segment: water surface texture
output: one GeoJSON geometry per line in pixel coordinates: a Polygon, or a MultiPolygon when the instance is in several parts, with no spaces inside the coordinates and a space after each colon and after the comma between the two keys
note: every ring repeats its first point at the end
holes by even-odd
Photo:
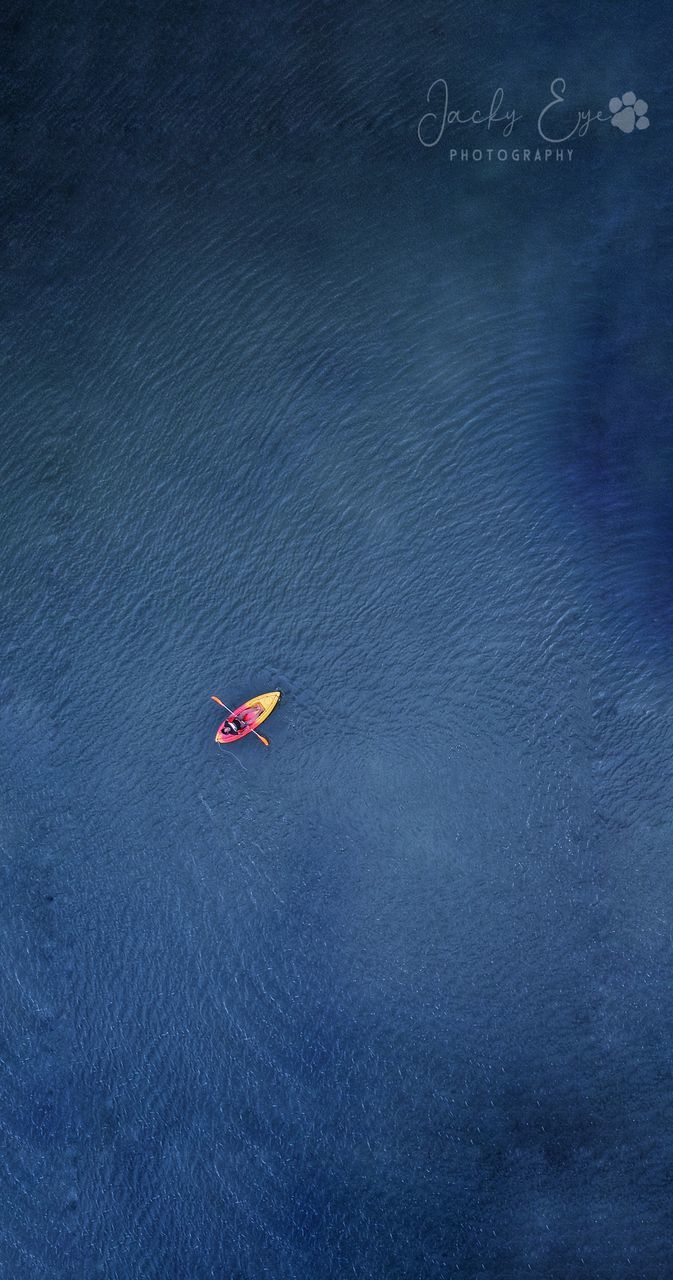
{"type": "Polygon", "coordinates": [[[323,4],[15,8],[7,20],[4,104],[3,621],[0,732],[6,765],[2,784],[1,1273],[15,1280],[445,1280],[665,1279],[671,1275],[672,1075],[671,859],[673,551],[671,408],[671,21],[659,5],[596,5],[582,17],[549,4],[323,4]],[[455,107],[485,110],[499,84],[535,146],[536,115],[561,74],[574,104],[598,110],[631,89],[648,101],[649,130],[593,126],[568,162],[452,162],[448,142],[424,149],[415,133],[431,81],[446,77],[455,107]],[[253,740],[218,750],[213,692],[232,705],[276,686],[286,695],[268,724],[270,751],[253,740]]]}

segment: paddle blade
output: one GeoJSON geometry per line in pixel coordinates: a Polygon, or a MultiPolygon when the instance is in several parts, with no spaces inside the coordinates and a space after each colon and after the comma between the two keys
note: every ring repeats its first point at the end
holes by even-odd
{"type": "Polygon", "coordinates": [[[213,695],[211,695],[212,700],[215,702],[224,709],[226,709],[225,705],[217,696],[213,695]]]}
{"type": "Polygon", "coordinates": [[[255,730],[257,736],[264,745],[270,746],[270,741],[265,737],[261,734],[255,730]]]}

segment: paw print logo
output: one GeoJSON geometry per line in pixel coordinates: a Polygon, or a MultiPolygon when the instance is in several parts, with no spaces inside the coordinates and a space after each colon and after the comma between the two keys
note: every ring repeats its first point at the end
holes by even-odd
{"type": "Polygon", "coordinates": [[[609,110],[612,116],[611,123],[625,133],[632,133],[635,128],[641,130],[648,128],[650,123],[647,116],[648,104],[641,99],[637,99],[635,93],[628,91],[620,97],[613,97],[609,103],[609,110]]]}

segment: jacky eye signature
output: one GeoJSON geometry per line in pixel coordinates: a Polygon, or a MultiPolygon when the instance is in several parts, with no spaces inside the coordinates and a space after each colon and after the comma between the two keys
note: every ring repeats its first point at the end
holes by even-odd
{"type": "MultiPolygon", "coordinates": [[[[610,122],[622,132],[644,131],[649,125],[648,104],[630,91],[610,100],[607,111],[570,107],[566,100],[566,80],[562,77],[555,77],[550,84],[551,99],[543,106],[537,118],[537,133],[544,141],[555,145],[586,136],[592,125],[610,122]]],[[[514,108],[504,109],[505,92],[502,87],[497,88],[487,110],[477,108],[472,110],[451,106],[448,82],[440,77],[432,81],[425,98],[429,108],[421,117],[417,127],[418,141],[426,148],[436,147],[447,132],[467,128],[484,127],[488,132],[499,133],[505,138],[510,138],[516,126],[525,116],[514,108]]]]}

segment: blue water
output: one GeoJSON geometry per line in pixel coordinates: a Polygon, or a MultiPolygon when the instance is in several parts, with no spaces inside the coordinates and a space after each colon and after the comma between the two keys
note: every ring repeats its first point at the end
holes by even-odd
{"type": "Polygon", "coordinates": [[[6,765],[2,783],[1,1274],[13,1279],[389,1280],[664,1279],[671,1275],[671,1179],[673,612],[670,19],[649,0],[629,11],[600,2],[581,16],[549,4],[373,5],[124,6],[66,11],[54,3],[9,15],[4,103],[3,619],[0,730],[6,765]],[[558,74],[575,102],[598,109],[631,88],[648,100],[652,127],[629,136],[597,124],[567,163],[451,162],[448,143],[423,149],[415,133],[431,81],[446,76],[455,106],[486,109],[497,85],[526,117],[527,138],[558,74]],[[215,692],[231,705],[278,686],[285,698],[267,726],[272,746],[215,747],[215,692]]]}

